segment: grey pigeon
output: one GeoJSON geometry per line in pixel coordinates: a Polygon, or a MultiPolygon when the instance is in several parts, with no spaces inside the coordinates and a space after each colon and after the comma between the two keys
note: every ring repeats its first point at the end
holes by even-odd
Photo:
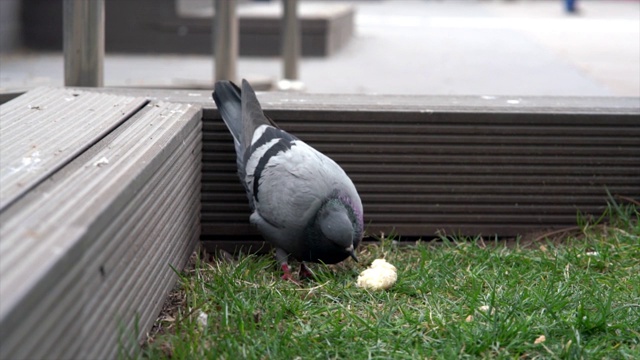
{"type": "Polygon", "coordinates": [[[247,194],[251,210],[250,221],[276,249],[276,258],[284,271],[283,279],[292,280],[287,258],[291,256],[301,262],[300,277],[312,276],[304,261],[331,264],[341,262],[350,256],[357,261],[354,251],[363,237],[363,207],[355,186],[340,166],[334,161],[297,138],[281,129],[264,114],[253,89],[247,81],[242,80],[242,90],[229,80],[216,82],[212,96],[225,123],[233,137],[237,159],[238,174],[247,194]]]}

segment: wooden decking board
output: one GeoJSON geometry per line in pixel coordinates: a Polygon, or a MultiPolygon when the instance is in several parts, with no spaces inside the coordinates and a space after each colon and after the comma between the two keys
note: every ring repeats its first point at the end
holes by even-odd
{"type": "MultiPolygon", "coordinates": [[[[147,314],[139,305],[148,306],[149,302],[139,300],[158,286],[162,288],[174,282],[169,279],[175,276],[168,263],[147,262],[162,253],[173,267],[180,268],[184,265],[184,252],[192,250],[198,238],[192,238],[190,249],[183,249],[177,257],[171,251],[176,252],[178,242],[169,240],[158,244],[157,239],[183,239],[190,234],[180,227],[172,226],[163,228],[160,224],[182,224],[188,228],[199,225],[198,218],[193,216],[199,212],[193,206],[198,204],[199,186],[198,181],[199,159],[193,159],[192,150],[187,148],[184,156],[168,158],[165,168],[178,167],[170,171],[161,170],[157,172],[157,176],[149,181],[149,185],[139,193],[128,208],[124,210],[110,228],[103,232],[100,241],[108,243],[109,239],[132,238],[142,238],[134,248],[122,246],[114,250],[104,250],[111,255],[99,261],[104,267],[107,275],[98,288],[90,292],[91,296],[87,303],[91,313],[86,314],[84,324],[87,345],[82,355],[88,358],[96,358],[98,352],[104,347],[111,348],[118,335],[117,330],[134,332],[134,327],[125,326],[130,320],[136,320],[136,315],[147,314]],[[101,334],[90,329],[110,329],[114,331],[101,334]],[[153,209],[165,209],[172,208],[172,212],[154,212],[153,209]],[[123,324],[113,323],[117,317],[123,324]],[[166,193],[166,189],[174,189],[173,193],[166,193]],[[181,261],[172,263],[176,259],[181,261]]],[[[187,140],[196,140],[199,136],[198,129],[187,140]]],[[[140,328],[147,328],[146,319],[140,319],[140,328]]],[[[99,270],[95,268],[93,277],[100,278],[99,270]]],[[[151,311],[153,317],[158,313],[151,311]]]]}
{"type": "MultiPolygon", "coordinates": [[[[95,344],[84,353],[93,358],[114,358],[117,351],[131,352],[146,336],[146,332],[135,333],[136,329],[150,329],[160,312],[165,299],[175,283],[175,273],[171,270],[163,274],[158,271],[167,270],[168,266],[158,265],[148,271],[148,281],[144,282],[145,287],[136,292],[134,298],[125,300],[136,304],[145,304],[144,312],[140,308],[119,314],[121,319],[116,326],[109,326],[113,329],[123,329],[125,333],[129,333],[131,337],[122,342],[122,333],[112,332],[103,334],[93,342],[90,338],[86,344],[95,344]],[[122,347],[113,345],[122,343],[122,347]]],[[[166,253],[168,262],[178,268],[183,268],[186,264],[185,254],[192,254],[193,246],[198,240],[198,235],[190,239],[191,246],[168,246],[168,249],[172,249],[173,253],[166,253]]],[[[190,233],[200,233],[199,225],[191,228],[190,233]]],[[[113,318],[104,320],[110,320],[110,325],[114,325],[113,318]]]]}
{"type": "MultiPolygon", "coordinates": [[[[640,171],[636,162],[640,157],[640,98],[478,96],[429,96],[308,94],[271,92],[257,94],[265,112],[283,127],[339,161],[353,159],[343,165],[361,191],[366,215],[369,204],[382,208],[384,204],[441,204],[441,210],[429,224],[402,222],[400,229],[409,237],[426,236],[440,225],[444,228],[462,227],[469,234],[498,234],[507,236],[575,224],[577,210],[599,213],[606,204],[607,197],[605,189],[632,197],[640,197],[640,171]],[[454,205],[453,210],[467,204],[471,210],[476,203],[484,207],[493,203],[542,210],[545,203],[565,206],[565,214],[556,218],[532,211],[526,224],[497,217],[489,223],[469,223],[467,218],[447,214],[445,204],[454,205]],[[381,155],[413,155],[420,172],[410,169],[411,157],[377,166],[378,162],[357,161],[354,157],[367,154],[375,160],[381,155]],[[422,166],[418,156],[443,157],[441,162],[422,166]],[[544,160],[560,157],[567,161],[550,165],[544,160]],[[493,167],[484,162],[493,157],[497,161],[493,167]],[[501,157],[512,162],[507,166],[499,164],[501,157]],[[517,164],[518,157],[526,159],[527,164],[517,164]],[[479,161],[464,161],[471,154],[479,161]],[[449,164],[447,157],[458,162],[449,164]]],[[[203,107],[203,207],[202,238],[205,245],[230,241],[230,247],[262,239],[248,224],[248,210],[242,211],[246,198],[235,174],[234,152],[231,139],[211,100],[209,91],[193,90],[157,90],[146,95],[172,101],[200,103],[203,107]],[[236,209],[232,212],[216,211],[222,207],[236,209]]],[[[400,217],[376,213],[369,229],[374,232],[393,227],[400,217]]],[[[135,96],[140,90],[112,89],[135,96]]]]}
{"type": "Polygon", "coordinates": [[[12,313],[2,319],[2,335],[3,343],[0,347],[0,359],[30,359],[45,358],[50,351],[60,351],[60,348],[54,349],[58,343],[63,344],[68,337],[80,336],[80,328],[72,327],[60,320],[72,319],[79,311],[58,306],[60,302],[72,302],[82,297],[82,288],[78,286],[80,275],[80,269],[72,269],[67,276],[57,283],[57,286],[38,296],[24,299],[29,303],[22,306],[31,310],[23,313],[16,312],[12,313]],[[61,331],[51,332],[51,327],[57,326],[61,331]],[[7,348],[9,341],[12,349],[7,348]],[[41,345],[36,347],[34,343],[41,345]]]}
{"type": "MultiPolygon", "coordinates": [[[[47,200],[58,206],[46,207],[39,207],[32,212],[26,212],[23,217],[13,217],[4,221],[0,230],[3,240],[0,244],[0,250],[3,255],[3,260],[0,264],[0,268],[4,274],[0,287],[10,287],[15,291],[20,288],[29,288],[30,284],[23,274],[30,274],[31,278],[38,279],[39,275],[33,269],[43,268],[43,262],[55,262],[58,256],[66,256],[70,254],[65,249],[66,244],[74,245],[72,239],[76,238],[70,233],[65,234],[57,239],[62,240],[54,245],[60,249],[53,249],[45,242],[39,241],[39,246],[34,247],[22,237],[31,238],[48,234],[53,235],[62,231],[83,232],[82,227],[61,227],[57,224],[69,223],[65,219],[69,213],[81,218],[86,214],[95,213],[100,210],[94,207],[93,211],[86,211],[95,205],[86,203],[78,204],[66,200],[71,195],[95,199],[96,207],[106,206],[102,200],[113,196],[104,189],[109,189],[117,193],[128,186],[127,182],[118,183],[118,177],[111,171],[107,173],[106,166],[112,168],[132,161],[128,156],[135,147],[131,147],[130,140],[124,139],[115,139],[111,146],[111,151],[99,154],[89,160],[83,171],[79,171],[77,175],[67,177],[60,185],[59,189],[68,189],[69,193],[56,193],[50,194],[47,200]],[[103,158],[110,158],[110,163],[104,167],[97,166],[103,158]],[[123,145],[129,148],[120,155],[117,151],[118,147],[123,145]],[[19,276],[15,278],[9,277],[10,271],[19,276]],[[33,263],[28,263],[30,258],[36,259],[33,263]],[[48,222],[41,222],[44,218],[48,222]]],[[[147,165],[152,167],[147,177],[157,170],[157,160],[147,165]]],[[[140,133],[153,126],[140,122],[140,133]]],[[[124,172],[142,172],[142,170],[132,166],[124,172]]],[[[163,139],[152,140],[148,138],[147,143],[157,143],[163,139]]],[[[8,301],[6,297],[0,306],[8,306],[8,301]]],[[[121,202],[129,201],[126,196],[122,196],[121,202]]],[[[155,131],[163,131],[162,127],[156,126],[155,131]]],[[[135,154],[145,161],[141,153],[135,154]]],[[[150,113],[151,118],[158,114],[150,113]]],[[[49,242],[55,238],[49,237],[49,242]]],[[[0,316],[5,312],[0,311],[0,316]]],[[[147,136],[140,134],[142,138],[147,136]]],[[[4,214],[0,214],[1,219],[4,214]]]]}
{"type": "Polygon", "coordinates": [[[3,185],[0,189],[0,211],[52,174],[103,137],[146,103],[145,98],[107,94],[93,93],[77,90],[46,88],[38,88],[0,106],[2,132],[0,132],[0,179],[3,185]]]}
{"type": "MultiPolygon", "coordinates": [[[[306,121],[322,118],[322,123],[337,123],[354,118],[367,118],[373,123],[388,124],[390,120],[419,119],[427,114],[438,115],[442,120],[454,122],[466,121],[470,118],[492,118],[498,115],[498,120],[508,124],[511,120],[506,114],[527,115],[540,114],[533,122],[556,123],[555,115],[570,115],[567,123],[584,124],[584,120],[592,117],[607,118],[613,124],[617,124],[615,115],[637,116],[640,112],[640,98],[634,97],[555,97],[533,96],[529,97],[469,95],[396,95],[374,94],[319,94],[288,92],[258,92],[257,96],[264,110],[274,119],[285,118],[292,121],[296,119],[306,121]],[[510,102],[517,100],[516,104],[510,102]]],[[[130,88],[99,88],[91,90],[102,93],[142,97],[155,101],[161,101],[197,104],[203,108],[203,119],[218,119],[219,115],[211,97],[212,90],[201,90],[130,88]]]]}
{"type": "MultiPolygon", "coordinates": [[[[182,267],[200,233],[205,246],[231,249],[240,247],[265,248],[260,236],[249,225],[247,199],[237,178],[232,141],[207,92],[124,89],[94,89],[85,94],[90,103],[105,96],[151,102],[117,125],[10,202],[0,213],[0,329],[1,333],[0,356],[114,358],[119,350],[128,351],[143,334],[135,334],[136,323],[142,331],[151,325],[175,276],[166,264],[182,267]],[[122,332],[130,334],[132,343],[117,347],[122,332]]],[[[277,93],[258,94],[266,111],[283,127],[340,162],[358,186],[365,208],[365,222],[369,234],[394,231],[407,238],[432,237],[442,233],[507,236],[575,224],[577,211],[600,213],[606,204],[606,192],[640,198],[640,98],[520,98],[516,107],[506,101],[512,98],[455,97],[343,96],[277,93]]],[[[53,91],[28,115],[45,122],[44,109],[62,111],[61,103],[53,101],[53,91]]],[[[50,146],[59,139],[46,139],[40,145],[50,146]]],[[[15,140],[27,133],[15,130],[15,140]]]]}
{"type": "MultiPolygon", "coordinates": [[[[123,210],[121,215],[103,232],[97,240],[103,246],[86,254],[86,262],[96,264],[89,268],[86,277],[83,281],[88,284],[88,292],[91,296],[93,301],[99,301],[111,291],[120,291],[123,287],[121,281],[127,281],[128,277],[123,279],[121,274],[136,270],[136,259],[140,256],[144,257],[145,253],[140,253],[141,249],[149,243],[153,243],[158,236],[157,229],[163,229],[157,226],[163,223],[160,219],[165,219],[175,213],[147,211],[143,213],[137,213],[136,209],[144,209],[151,210],[153,205],[164,205],[152,200],[164,202],[176,202],[181,206],[180,197],[168,197],[158,193],[163,191],[162,186],[168,186],[172,189],[177,189],[175,195],[185,195],[186,187],[192,183],[180,183],[181,177],[172,177],[176,181],[152,183],[153,187],[142,189],[138,196],[123,210]],[[129,237],[144,237],[144,241],[131,248],[129,244],[124,242],[110,241],[108,239],[122,239],[129,237]],[[144,197],[152,201],[144,201],[144,197]],[[95,277],[95,281],[90,280],[95,277]]],[[[86,319],[89,325],[93,316],[101,315],[104,311],[94,313],[86,319]]]]}
{"type": "MultiPolygon", "coordinates": [[[[169,186],[166,188],[180,189],[176,187],[168,187],[174,185],[176,181],[182,180],[180,176],[175,176],[182,173],[174,170],[169,174],[163,174],[166,179],[157,179],[159,171],[149,180],[151,184],[141,189],[140,192],[148,190],[150,198],[145,201],[135,203],[135,207],[131,202],[127,209],[132,211],[137,208],[148,209],[153,208],[148,204],[153,202],[154,205],[170,205],[165,203],[155,203],[156,197],[167,202],[167,198],[163,191],[167,191],[158,184],[159,180],[163,180],[162,184],[169,186]]],[[[103,250],[90,255],[89,258],[98,263],[103,267],[105,273],[109,274],[112,269],[117,266],[123,256],[132,256],[132,252],[128,252],[129,248],[125,245],[112,242],[107,242],[103,250]]],[[[185,169],[187,165],[192,165],[189,156],[198,156],[199,150],[192,154],[183,154],[177,153],[171,156],[168,161],[175,163],[181,169],[185,169]]],[[[134,220],[125,218],[125,222],[113,222],[101,232],[104,233],[110,233],[115,229],[120,231],[112,234],[112,237],[120,236],[121,232],[125,232],[124,227],[134,220]]],[[[199,136],[197,132],[199,128],[194,128],[192,134],[188,137],[184,139],[188,145],[191,141],[197,141],[199,136]]],[[[141,226],[152,227],[155,223],[149,222],[145,222],[138,225],[141,226]]],[[[150,215],[157,214],[150,211],[150,215]]],[[[98,272],[97,266],[94,272],[98,272]]],[[[141,234],[147,234],[146,232],[142,232],[141,234]]],[[[195,190],[199,190],[199,186],[195,190]]]]}
{"type": "MultiPolygon", "coordinates": [[[[467,144],[451,145],[443,144],[439,146],[434,146],[430,149],[418,148],[411,144],[387,144],[383,147],[377,147],[373,149],[365,144],[359,144],[351,143],[349,144],[336,144],[332,146],[332,151],[341,154],[347,153],[351,151],[355,154],[361,153],[365,151],[376,152],[381,156],[385,156],[391,159],[393,155],[406,153],[412,151],[417,155],[422,155],[447,154],[452,152],[474,154],[474,150],[477,150],[477,146],[467,144]]],[[[629,147],[633,147],[635,139],[629,137],[628,141],[623,141],[616,143],[617,147],[605,146],[607,144],[600,144],[588,147],[569,144],[564,144],[560,145],[565,153],[576,156],[583,156],[587,157],[596,154],[601,157],[632,157],[635,155],[629,153],[629,147]]],[[[533,151],[538,155],[553,155],[557,154],[557,148],[525,147],[523,143],[496,145],[488,142],[482,146],[485,151],[483,154],[475,154],[485,157],[507,153],[514,155],[525,155],[529,154],[533,151]]],[[[211,144],[210,149],[216,155],[212,157],[212,154],[206,154],[205,160],[215,159],[219,156],[233,157],[235,154],[225,152],[229,149],[222,143],[211,144]]],[[[405,158],[396,158],[398,160],[404,160],[405,158]]],[[[204,165],[208,165],[205,161],[204,165]]]]}
{"type": "MultiPolygon", "coordinates": [[[[137,222],[147,226],[156,225],[156,229],[163,230],[161,224],[185,224],[184,228],[173,226],[166,227],[164,232],[152,231],[125,231],[127,236],[134,238],[143,236],[147,239],[122,258],[128,265],[121,269],[120,273],[111,273],[111,282],[105,283],[94,297],[97,304],[88,306],[94,310],[85,317],[85,345],[81,357],[92,358],[112,358],[119,351],[138,342],[124,342],[125,348],[119,349],[116,345],[122,332],[138,338],[144,334],[135,334],[137,320],[140,329],[148,329],[157,315],[164,298],[175,280],[175,275],[168,265],[169,263],[178,268],[183,267],[197,240],[199,231],[197,214],[199,210],[199,186],[198,182],[199,162],[195,146],[191,151],[185,149],[187,156],[195,159],[185,163],[183,156],[167,160],[167,166],[180,163],[180,168],[174,170],[170,173],[161,170],[157,172],[163,182],[168,177],[169,183],[157,183],[156,179],[151,179],[148,184],[153,184],[153,192],[145,196],[161,200],[150,205],[136,204],[131,207],[146,215],[137,222]],[[173,211],[161,215],[160,219],[147,219],[146,214],[153,214],[151,210],[162,208],[165,202],[174,203],[173,211]],[[154,258],[156,254],[164,254],[167,263],[150,262],[144,259],[154,258]],[[157,239],[183,239],[181,247],[177,241],[167,241],[157,244],[157,239]],[[103,333],[95,333],[96,328],[109,329],[103,333]],[[182,172],[184,163],[188,165],[190,171],[182,172]],[[166,194],[167,188],[180,189],[166,194]],[[175,178],[181,180],[178,184],[172,184],[175,178]],[[192,181],[185,183],[188,178],[192,181]]],[[[199,128],[186,140],[189,145],[194,138],[199,138],[199,128]]],[[[105,233],[105,240],[110,237],[105,233]]]]}
{"type": "MultiPolygon", "coordinates": [[[[638,175],[636,164],[638,160],[632,158],[620,161],[620,167],[615,163],[608,167],[608,161],[602,160],[601,164],[551,164],[547,166],[540,164],[523,164],[524,166],[516,164],[481,166],[483,164],[461,165],[446,163],[433,164],[433,170],[427,172],[427,166],[418,168],[396,163],[381,165],[376,164],[346,163],[340,163],[346,172],[356,180],[360,177],[369,178],[375,174],[372,167],[374,164],[380,172],[390,177],[389,182],[390,188],[397,187],[400,191],[405,184],[394,182],[395,176],[406,177],[416,174],[416,179],[429,175],[434,176],[439,176],[449,175],[445,182],[442,178],[438,181],[433,182],[434,186],[446,186],[446,184],[460,183],[459,178],[464,177],[472,178],[479,177],[487,178],[491,183],[500,183],[499,177],[506,176],[516,180],[518,175],[529,174],[541,174],[530,179],[537,179],[537,183],[546,183],[546,177],[557,179],[569,173],[579,178],[591,178],[590,182],[585,182],[584,185],[588,185],[600,179],[627,179],[638,175]]],[[[216,159],[203,166],[206,170],[213,171],[214,175],[205,175],[205,179],[222,179],[214,173],[224,171],[231,172],[235,170],[230,162],[225,163],[222,159],[216,159]]],[[[411,186],[417,187],[429,186],[429,183],[420,183],[414,182],[411,186]]],[[[505,189],[505,191],[521,191],[517,189],[505,189]]],[[[378,182],[375,186],[387,186],[378,182]]],[[[569,185],[565,184],[557,184],[556,186],[569,185]]],[[[627,182],[627,184],[632,186],[635,184],[627,182]]],[[[474,184],[474,179],[469,181],[474,184]]]]}
{"type": "MultiPolygon", "coordinates": [[[[140,272],[129,273],[120,277],[127,280],[124,286],[136,290],[126,291],[114,289],[105,296],[111,300],[107,302],[101,301],[103,306],[95,310],[104,312],[97,313],[95,319],[90,319],[85,326],[86,345],[82,353],[85,358],[102,358],[102,353],[108,353],[112,354],[118,350],[130,350],[138,341],[124,342],[124,348],[119,349],[116,345],[123,331],[140,340],[144,333],[135,333],[136,328],[149,329],[159,312],[164,298],[168,293],[175,281],[175,275],[168,265],[169,263],[176,268],[182,268],[185,264],[185,253],[190,254],[198,238],[191,236],[190,247],[180,246],[168,242],[160,246],[154,247],[148,246],[151,250],[147,256],[152,256],[156,253],[163,253],[168,263],[156,263],[140,272]],[[90,330],[97,328],[108,329],[103,333],[99,334],[90,330]],[[140,304],[144,304],[144,308],[140,308],[140,304]],[[118,296],[113,296],[116,292],[118,296]]],[[[188,237],[187,233],[179,233],[173,236],[168,233],[167,238],[188,237]]],[[[195,233],[199,232],[198,226],[193,226],[191,230],[195,233]]],[[[141,262],[140,267],[147,263],[141,262]]]]}
{"type": "MultiPolygon", "coordinates": [[[[368,201],[379,206],[383,206],[387,204],[392,205],[397,203],[416,204],[421,204],[430,203],[436,206],[442,207],[446,204],[451,206],[455,209],[456,207],[465,209],[465,204],[472,202],[482,206],[489,206],[514,205],[524,198],[520,195],[502,195],[498,201],[493,194],[481,195],[476,194],[472,195],[459,194],[454,196],[446,194],[424,194],[416,195],[379,194],[366,197],[368,201]]],[[[210,193],[202,198],[202,202],[210,202],[214,200],[223,201],[230,204],[229,210],[240,211],[249,211],[248,205],[241,202],[247,198],[243,198],[243,194],[233,193],[219,195],[210,193]]],[[[541,196],[530,196],[526,198],[527,202],[519,206],[528,207],[539,206],[543,207],[553,203],[556,206],[563,206],[567,204],[554,203],[558,196],[545,195],[541,196]]],[[[577,206],[588,205],[600,200],[601,196],[593,196],[588,194],[581,196],[575,196],[569,199],[569,203],[577,206]]]]}
{"type": "MultiPolygon", "coordinates": [[[[59,346],[81,337],[81,332],[79,326],[68,326],[69,322],[77,322],[81,315],[83,288],[79,286],[82,273],[82,269],[76,266],[69,269],[68,273],[56,280],[52,280],[53,288],[39,289],[43,296],[36,297],[33,292],[24,296],[23,299],[36,304],[21,304],[20,308],[4,317],[2,325],[7,326],[12,322],[16,325],[11,327],[11,333],[3,338],[7,343],[3,344],[2,354],[4,359],[9,353],[11,358],[43,358],[52,351],[60,350],[59,346]],[[68,327],[74,328],[76,332],[68,331],[68,327]],[[68,304],[63,307],[59,304],[68,304]],[[13,322],[8,318],[13,317],[13,322]],[[9,343],[12,348],[7,348],[9,343]]],[[[70,352],[71,346],[65,349],[65,357],[77,356],[70,352]]]]}
{"type": "MultiPolygon", "coordinates": [[[[77,320],[81,318],[81,306],[60,307],[57,303],[70,303],[77,302],[77,299],[81,297],[81,288],[80,294],[76,294],[77,283],[69,283],[69,291],[63,293],[53,301],[47,309],[49,310],[38,318],[38,328],[34,330],[32,326],[26,326],[27,333],[24,346],[25,357],[16,356],[15,359],[43,359],[50,358],[54,359],[61,358],[69,358],[70,354],[77,356],[77,339],[81,338],[81,327],[77,320]],[[32,346],[35,343],[37,347],[32,346]]],[[[25,321],[25,325],[29,324],[25,321]]]]}
{"type": "MultiPolygon", "coordinates": [[[[101,292],[88,294],[83,284],[89,280],[87,270],[99,268],[99,264],[91,264],[91,256],[101,252],[97,247],[108,243],[102,232],[120,216],[119,211],[132,201],[132,196],[145,188],[159,189],[152,195],[158,198],[148,205],[160,213],[173,211],[176,206],[182,215],[178,220],[189,224],[159,224],[160,232],[147,231],[127,240],[125,233],[123,240],[136,247],[136,242],[146,242],[147,253],[140,259],[149,269],[136,269],[136,258],[128,264],[126,276],[135,276],[141,272],[148,277],[155,271],[153,285],[156,289],[136,278],[143,291],[157,295],[167,291],[174,274],[161,259],[169,260],[181,268],[191,252],[199,233],[198,229],[200,161],[200,107],[183,104],[154,104],[141,111],[73,161],[0,214],[2,221],[0,251],[11,267],[2,262],[2,310],[0,314],[0,325],[4,329],[0,355],[4,358],[19,354],[25,356],[55,354],[65,344],[61,357],[81,357],[86,352],[75,352],[93,344],[82,343],[91,333],[109,337],[104,346],[117,350],[117,338],[111,337],[110,330],[117,336],[117,326],[107,329],[86,328],[85,315],[92,312],[87,300],[101,292]],[[57,245],[63,237],[70,245],[59,249],[62,254],[52,254],[48,249],[38,255],[39,248],[50,248],[46,242],[57,238],[57,245]],[[168,176],[166,186],[189,186],[190,195],[180,199],[186,193],[170,189],[161,189],[151,179],[163,179],[168,176]],[[48,236],[36,246],[22,247],[36,227],[48,236]],[[59,204],[54,210],[41,206],[46,196],[45,205],[59,204]],[[190,160],[186,162],[165,161],[169,158],[190,160]],[[20,281],[11,282],[12,272],[20,281]],[[25,271],[27,263],[36,271],[25,271]],[[189,171],[181,172],[187,164],[189,171]],[[42,295],[33,299],[32,294],[42,295]],[[61,331],[67,329],[76,333],[61,331]],[[176,236],[171,240],[166,236],[176,236]]],[[[147,305],[157,303],[146,297],[136,297],[132,301],[145,300],[147,304],[123,304],[143,313],[147,327],[159,308],[147,305]]],[[[114,296],[125,290],[112,288],[105,295],[114,296]]],[[[131,211],[151,211],[146,208],[133,205],[131,211]]],[[[111,301],[107,296],[101,301],[111,301]]]]}
{"type": "MultiPolygon", "coordinates": [[[[167,174],[159,170],[154,177],[150,180],[149,185],[143,188],[122,212],[130,215],[121,215],[101,232],[100,239],[95,242],[104,242],[103,247],[87,253],[86,260],[90,270],[83,282],[87,283],[87,289],[90,294],[99,291],[109,291],[105,283],[118,280],[118,276],[112,274],[113,270],[125,271],[130,266],[136,266],[127,261],[136,256],[138,248],[130,248],[129,244],[108,240],[114,238],[146,236],[150,238],[155,237],[154,231],[157,224],[163,223],[157,219],[165,214],[161,212],[147,211],[141,219],[131,217],[139,209],[150,210],[156,208],[164,208],[174,201],[189,197],[184,196],[186,191],[199,191],[199,184],[179,184],[185,179],[177,174],[188,174],[188,170],[199,167],[199,164],[192,164],[190,160],[191,154],[184,153],[175,153],[180,156],[172,156],[166,162],[178,164],[178,168],[167,174]],[[170,194],[179,196],[164,196],[165,189],[176,189],[177,194],[170,194]],[[128,262],[127,266],[118,268],[124,259],[128,262]],[[90,277],[95,277],[99,281],[91,281],[90,277]],[[158,179],[159,175],[164,175],[164,179],[158,179]],[[105,273],[103,281],[100,271],[105,273]]],[[[195,132],[187,139],[187,143],[196,140],[200,136],[195,132]]],[[[197,156],[198,152],[192,154],[197,156]]]]}
{"type": "MultiPolygon", "coordinates": [[[[521,99],[523,106],[510,107],[501,102],[489,102],[472,110],[478,99],[461,97],[449,106],[433,104],[433,97],[424,97],[426,106],[420,108],[417,97],[401,100],[397,104],[380,102],[383,97],[370,97],[370,105],[365,98],[355,96],[351,106],[348,98],[324,97],[333,101],[322,109],[319,103],[321,97],[301,95],[297,98],[262,102],[266,111],[278,124],[336,160],[352,178],[361,195],[369,234],[395,232],[408,237],[428,237],[440,232],[508,236],[574,225],[578,212],[599,214],[607,203],[607,189],[614,194],[640,198],[640,103],[635,99],[595,99],[592,108],[576,99],[521,99]]],[[[205,243],[246,233],[248,241],[258,235],[248,224],[246,197],[235,173],[235,157],[231,138],[215,112],[205,108],[203,131],[203,183],[202,238],[205,243]]],[[[276,97],[265,93],[263,98],[276,97]]]]}

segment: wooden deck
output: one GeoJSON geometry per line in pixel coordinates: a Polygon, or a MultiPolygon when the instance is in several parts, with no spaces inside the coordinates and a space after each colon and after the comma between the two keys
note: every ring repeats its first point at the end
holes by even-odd
{"type": "MultiPolygon", "coordinates": [[[[440,234],[453,234],[511,237],[573,226],[578,213],[600,215],[607,203],[607,192],[633,198],[640,197],[640,98],[461,96],[415,96],[295,94],[270,92],[258,94],[266,112],[283,127],[337,160],[354,180],[363,200],[368,234],[396,233],[408,239],[431,238],[440,234]]],[[[211,249],[221,246],[232,250],[237,245],[264,247],[261,237],[249,226],[246,198],[236,176],[233,148],[230,136],[221,121],[208,91],[105,89],[108,93],[142,96],[203,106],[202,243],[211,249]]]]}
{"type": "Polygon", "coordinates": [[[181,269],[192,252],[199,236],[201,146],[201,108],[187,104],[148,101],[144,98],[94,93],[89,91],[44,88],[32,91],[2,106],[2,205],[0,235],[0,327],[2,331],[0,359],[34,358],[114,358],[122,341],[133,346],[154,321],[176,277],[170,266],[181,269]]]}
{"type": "MultiPolygon", "coordinates": [[[[133,89],[59,89],[39,88],[0,106],[1,143],[0,252],[0,358],[115,358],[120,340],[142,338],[153,321],[176,278],[168,265],[181,269],[199,239],[209,248],[263,245],[258,235],[249,226],[246,198],[236,176],[232,142],[207,92],[133,89]]],[[[283,127],[340,162],[353,179],[363,198],[368,234],[396,232],[405,237],[433,237],[436,233],[509,236],[574,225],[577,211],[598,214],[606,204],[607,192],[640,199],[640,98],[519,98],[491,97],[349,96],[267,93],[258,95],[267,113],[283,127]]]]}
{"type": "MultiPolygon", "coordinates": [[[[640,199],[640,98],[558,98],[367,96],[297,95],[291,99],[277,94],[264,94],[261,99],[268,114],[282,126],[338,161],[355,182],[363,201],[368,234],[397,233],[406,239],[433,238],[439,234],[511,237],[574,226],[579,212],[599,216],[608,204],[607,189],[611,194],[640,199]]],[[[230,137],[212,106],[205,106],[203,132],[202,240],[211,249],[219,246],[234,248],[239,243],[246,246],[253,239],[258,247],[263,245],[247,223],[247,209],[245,196],[234,174],[234,157],[230,137]]]]}

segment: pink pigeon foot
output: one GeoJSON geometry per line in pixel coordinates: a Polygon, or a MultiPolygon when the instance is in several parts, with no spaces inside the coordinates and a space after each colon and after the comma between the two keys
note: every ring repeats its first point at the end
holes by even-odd
{"type": "Polygon", "coordinates": [[[305,280],[310,279],[308,280],[313,280],[315,279],[315,275],[302,261],[301,264],[299,273],[299,277],[302,281],[303,279],[305,280]]]}
{"type": "Polygon", "coordinates": [[[281,266],[283,273],[282,277],[281,278],[286,281],[289,281],[295,284],[300,285],[300,283],[296,280],[294,279],[292,275],[289,267],[288,264],[285,263],[281,265],[281,266]]]}

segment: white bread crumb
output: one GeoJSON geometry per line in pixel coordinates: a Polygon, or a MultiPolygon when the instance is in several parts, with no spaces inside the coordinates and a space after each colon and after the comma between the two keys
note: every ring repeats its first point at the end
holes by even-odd
{"type": "Polygon", "coordinates": [[[356,286],[372,290],[385,290],[394,285],[397,279],[397,271],[395,267],[384,259],[375,259],[369,268],[360,273],[356,286]]]}

